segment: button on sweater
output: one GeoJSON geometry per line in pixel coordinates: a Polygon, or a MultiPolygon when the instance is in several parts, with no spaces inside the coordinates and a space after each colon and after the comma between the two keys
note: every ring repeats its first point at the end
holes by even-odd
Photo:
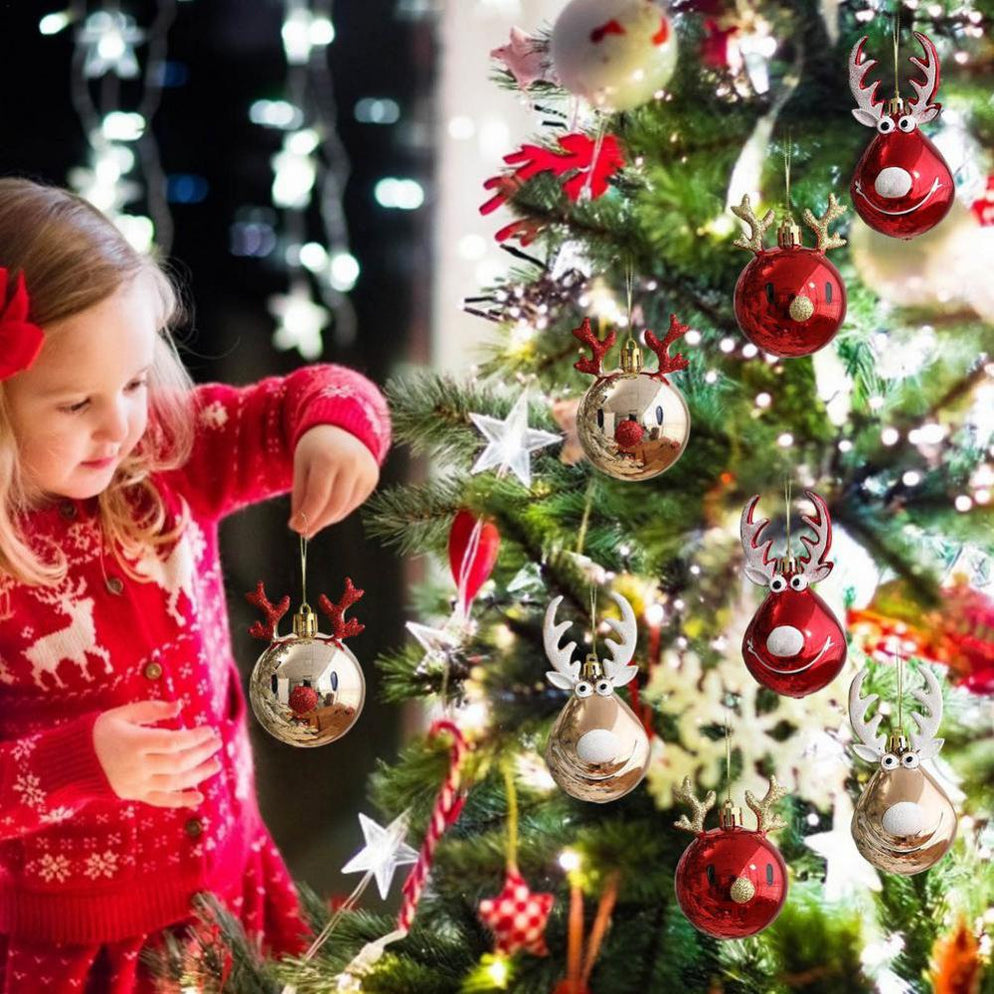
{"type": "MultiPolygon", "coordinates": [[[[36,551],[60,548],[69,562],[65,580],[56,587],[30,586],[4,577],[0,586],[0,933],[43,941],[91,944],[152,932],[188,917],[195,893],[209,890],[224,899],[238,894],[253,847],[272,844],[258,814],[243,692],[233,656],[218,545],[218,524],[228,513],[291,490],[294,447],[303,433],[317,424],[337,425],[361,439],[381,463],[389,445],[389,417],[381,394],[364,376],[342,367],[318,364],[244,388],[208,384],[195,389],[195,444],[184,466],[154,478],[172,523],[189,517],[179,541],[130,563],[142,580],[128,576],[105,543],[94,500],[57,502],[28,513],[20,522],[36,551]],[[213,726],[222,734],[221,771],[199,785],[205,801],[194,810],[161,808],[116,797],[93,749],[93,723],[102,711],[141,700],[179,700],[183,706],[178,718],[159,727],[213,726]]],[[[288,875],[274,872],[272,886],[291,889],[288,875]]]]}

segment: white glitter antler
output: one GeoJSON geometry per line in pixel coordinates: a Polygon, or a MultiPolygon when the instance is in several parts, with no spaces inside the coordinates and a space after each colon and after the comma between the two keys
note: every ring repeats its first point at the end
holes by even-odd
{"type": "Polygon", "coordinates": [[[858,106],[852,110],[854,117],[862,124],[875,128],[884,115],[884,105],[876,100],[876,91],[879,81],[874,81],[868,88],[864,83],[866,75],[877,65],[877,61],[863,56],[863,48],[869,36],[863,36],[852,49],[849,58],[849,77],[851,90],[858,106]]]}
{"type": "Polygon", "coordinates": [[[757,522],[753,522],[753,514],[760,499],[759,495],[754,495],[743,510],[740,525],[741,540],[746,559],[745,568],[746,574],[751,581],[762,586],[768,585],[776,572],[776,561],[770,557],[773,538],[763,541],[764,533],[770,522],[766,519],[762,519],[757,522]]]}
{"type": "Polygon", "coordinates": [[[887,740],[885,734],[878,731],[883,717],[879,712],[867,723],[866,714],[869,709],[878,699],[878,695],[872,694],[864,698],[861,695],[862,686],[868,674],[868,669],[861,669],[851,684],[849,694],[849,715],[854,734],[859,741],[853,743],[852,750],[857,756],[871,763],[879,760],[885,753],[887,740]]]}
{"type": "Polygon", "coordinates": [[[555,625],[555,613],[563,599],[561,595],[553,599],[547,609],[543,625],[543,642],[548,658],[554,669],[545,673],[552,684],[561,689],[570,690],[579,679],[581,663],[572,661],[572,655],[576,647],[576,642],[570,642],[565,646],[560,646],[560,640],[572,623],[568,620],[555,625]]]}
{"type": "Polygon", "coordinates": [[[624,596],[611,591],[610,595],[617,604],[622,616],[620,620],[606,618],[606,624],[620,637],[620,641],[606,640],[606,646],[612,657],[602,663],[605,676],[617,687],[626,685],[638,672],[638,666],[628,665],[635,652],[637,639],[637,622],[631,605],[624,596]]]}
{"type": "Polygon", "coordinates": [[[916,93],[916,99],[910,103],[910,114],[919,123],[926,123],[934,119],[941,111],[941,104],[933,102],[939,86],[940,76],[940,67],[937,51],[933,42],[926,35],[915,31],[915,35],[925,52],[924,60],[912,55],[909,61],[924,73],[924,80],[910,79],[910,84],[916,93]]]}
{"type": "Polygon", "coordinates": [[[912,696],[921,703],[926,710],[926,714],[916,711],[911,714],[917,726],[917,730],[910,731],[909,736],[913,747],[919,754],[921,760],[929,759],[937,755],[944,743],[944,739],[935,737],[942,719],[943,702],[940,684],[932,669],[928,666],[922,665],[919,670],[925,680],[926,688],[912,691],[912,696]]]}

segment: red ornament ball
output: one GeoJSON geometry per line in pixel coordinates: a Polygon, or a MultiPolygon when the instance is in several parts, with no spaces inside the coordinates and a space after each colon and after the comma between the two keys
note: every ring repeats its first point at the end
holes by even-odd
{"type": "Polygon", "coordinates": [[[288,704],[293,713],[298,716],[307,714],[317,707],[319,700],[318,694],[312,687],[301,685],[294,688],[291,692],[288,699],[288,704]]]}
{"type": "Polygon", "coordinates": [[[819,350],[835,337],[845,317],[847,300],[845,286],[837,269],[821,251],[797,245],[784,248],[777,247],[759,251],[739,276],[734,293],[735,316],[742,331],[756,346],[771,354],[782,357],[796,357],[809,355],[819,350]]]}
{"type": "Polygon", "coordinates": [[[786,899],[788,888],[786,865],[777,847],[761,832],[731,826],[701,832],[685,851],[678,864],[675,877],[676,897],[682,912],[698,930],[719,939],[742,938],[756,934],[772,923],[779,913],[786,899]]]}

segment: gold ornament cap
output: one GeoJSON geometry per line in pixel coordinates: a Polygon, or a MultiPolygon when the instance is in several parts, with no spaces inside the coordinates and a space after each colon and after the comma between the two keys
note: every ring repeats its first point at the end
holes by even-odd
{"type": "Polygon", "coordinates": [[[905,111],[904,102],[900,96],[896,96],[887,100],[884,106],[884,113],[893,117],[899,117],[903,115],[905,111]]]}
{"type": "Polygon", "coordinates": [[[801,230],[799,226],[791,215],[787,215],[782,221],[778,229],[777,236],[778,244],[780,248],[791,248],[801,246],[802,242],[801,234],[801,230]]]}
{"type": "Polygon", "coordinates": [[[636,374],[641,371],[643,363],[643,358],[641,350],[636,342],[633,338],[629,338],[622,347],[620,355],[620,365],[623,372],[629,374],[636,374]]]}
{"type": "Polygon", "coordinates": [[[603,676],[603,668],[601,663],[595,654],[589,653],[581,668],[581,679],[591,682],[598,680],[603,676]]]}
{"type": "Polygon", "coordinates": [[[317,633],[317,620],[316,616],[307,603],[304,603],[298,612],[293,615],[293,634],[298,637],[314,637],[317,633]]]}
{"type": "Polygon", "coordinates": [[[736,827],[743,827],[743,813],[741,808],[733,804],[730,799],[726,799],[719,812],[719,826],[724,829],[736,827]]]}

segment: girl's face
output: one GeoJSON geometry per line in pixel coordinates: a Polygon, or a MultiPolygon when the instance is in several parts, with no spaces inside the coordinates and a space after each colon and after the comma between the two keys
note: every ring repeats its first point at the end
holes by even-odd
{"type": "Polygon", "coordinates": [[[158,331],[156,298],[140,276],[91,308],[45,327],[45,343],[33,367],[10,378],[5,387],[9,411],[18,446],[22,469],[28,481],[50,496],[88,499],[107,488],[119,463],[131,452],[147,428],[147,381],[158,331]]]}

